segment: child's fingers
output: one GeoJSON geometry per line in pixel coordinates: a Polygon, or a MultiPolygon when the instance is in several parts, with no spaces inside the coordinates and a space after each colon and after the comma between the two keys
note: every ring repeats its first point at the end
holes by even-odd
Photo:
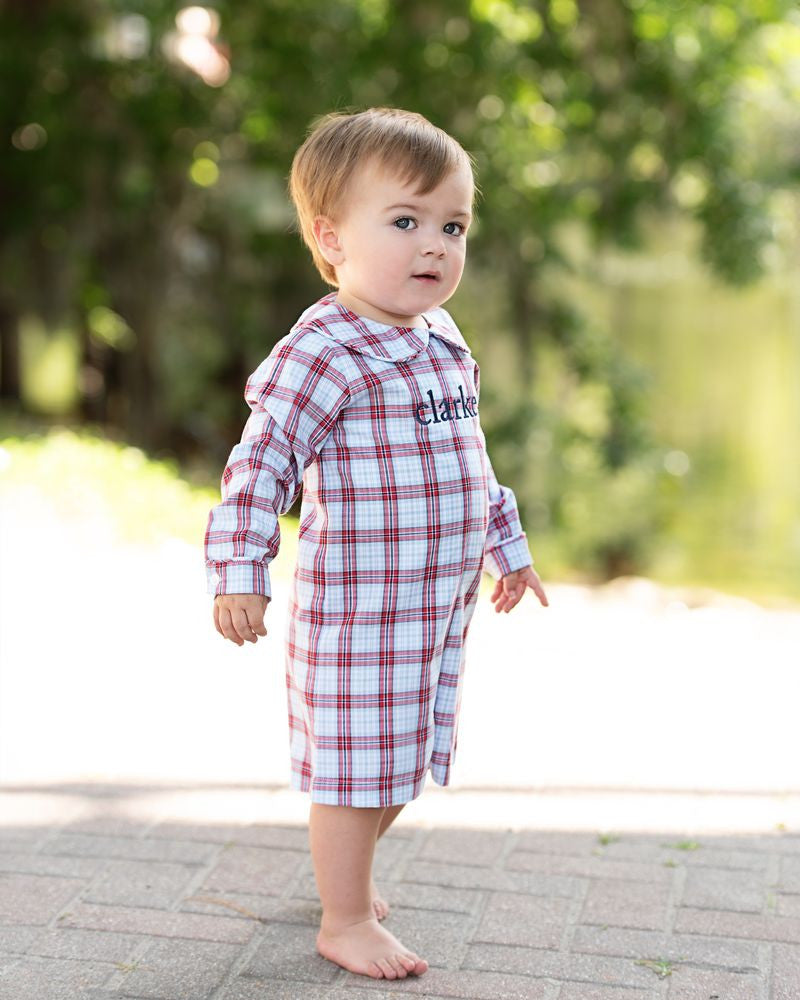
{"type": "Polygon", "coordinates": [[[214,599],[214,622],[218,632],[241,647],[244,641],[255,643],[259,636],[267,636],[267,630],[264,624],[264,614],[270,598],[262,595],[236,595],[232,598],[214,599]]]}
{"type": "Polygon", "coordinates": [[[255,638],[248,622],[244,608],[228,608],[221,605],[219,613],[220,623],[223,636],[239,646],[243,645],[244,641],[255,642],[255,638]]]}
{"type": "Polygon", "coordinates": [[[506,612],[513,608],[519,600],[524,589],[519,583],[513,584],[507,581],[502,580],[498,582],[501,591],[501,595],[495,606],[496,612],[506,612]]]}
{"type": "Polygon", "coordinates": [[[545,592],[541,584],[538,580],[535,583],[531,585],[541,604],[546,607],[549,607],[549,602],[545,592]]]}
{"type": "Polygon", "coordinates": [[[247,612],[248,622],[249,626],[256,635],[265,636],[268,634],[263,619],[263,613],[251,608],[247,612]]]}
{"type": "Polygon", "coordinates": [[[235,630],[240,638],[246,641],[254,643],[258,640],[256,636],[248,618],[247,609],[240,607],[236,607],[232,613],[232,620],[235,630]]]}
{"type": "Polygon", "coordinates": [[[239,636],[232,621],[230,609],[223,605],[218,606],[218,616],[221,634],[226,638],[238,645],[242,645],[243,641],[239,636]]]}

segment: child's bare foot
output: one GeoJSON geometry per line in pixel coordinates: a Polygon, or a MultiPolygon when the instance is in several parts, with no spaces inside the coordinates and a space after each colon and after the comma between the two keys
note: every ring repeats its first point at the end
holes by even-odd
{"type": "Polygon", "coordinates": [[[411,975],[422,975],[428,968],[428,962],[406,948],[396,937],[378,923],[377,917],[370,918],[340,927],[321,927],[316,943],[319,953],[327,959],[355,973],[377,978],[398,979],[411,975]]]}
{"type": "Polygon", "coordinates": [[[371,881],[371,895],[372,905],[377,918],[379,921],[385,918],[388,914],[390,910],[388,903],[381,897],[374,881],[371,881]]]}

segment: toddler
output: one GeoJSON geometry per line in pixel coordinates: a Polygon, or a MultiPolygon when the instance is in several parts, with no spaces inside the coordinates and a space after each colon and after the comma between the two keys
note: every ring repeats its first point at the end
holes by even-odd
{"type": "Polygon", "coordinates": [[[331,112],[316,123],[295,156],[288,184],[303,238],[324,281],[335,287],[305,310],[247,381],[244,397],[252,410],[222,476],[222,502],[210,511],[205,538],[205,556],[216,630],[239,646],[266,634],[263,618],[271,593],[268,566],[279,548],[279,516],[290,508],[303,484],[297,559],[288,601],[285,658],[292,788],[310,793],[309,842],[323,912],[316,945],[322,956],[355,973],[388,980],[424,973],[429,965],[380,923],[390,911],[371,878],[375,845],[406,804],[420,795],[429,769],[436,784],[449,785],[456,747],[466,639],[484,567],[497,581],[491,597],[497,612],[510,612],[530,586],[543,606],[549,604],[530,555],[512,490],[497,484],[479,420],[479,366],[444,304],[461,281],[475,195],[471,158],[457,141],[417,113],[376,107],[358,113],[331,112]]]}

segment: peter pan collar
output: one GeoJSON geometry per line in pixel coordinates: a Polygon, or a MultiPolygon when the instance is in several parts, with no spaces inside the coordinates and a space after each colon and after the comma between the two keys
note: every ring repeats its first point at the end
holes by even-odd
{"type": "Polygon", "coordinates": [[[348,349],[381,360],[396,362],[409,360],[428,348],[429,335],[444,340],[466,353],[471,354],[469,347],[448,312],[440,306],[422,315],[428,325],[424,327],[405,327],[391,326],[353,312],[336,301],[337,290],[332,290],[302,313],[292,329],[315,327],[319,328],[348,349]]]}

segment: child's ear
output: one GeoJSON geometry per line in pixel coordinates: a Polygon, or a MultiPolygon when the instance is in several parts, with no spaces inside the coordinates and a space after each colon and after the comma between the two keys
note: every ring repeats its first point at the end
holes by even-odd
{"type": "Polygon", "coordinates": [[[327,216],[316,216],[313,221],[313,233],[321,254],[331,265],[338,266],[344,262],[344,254],[340,239],[333,221],[327,216]]]}

